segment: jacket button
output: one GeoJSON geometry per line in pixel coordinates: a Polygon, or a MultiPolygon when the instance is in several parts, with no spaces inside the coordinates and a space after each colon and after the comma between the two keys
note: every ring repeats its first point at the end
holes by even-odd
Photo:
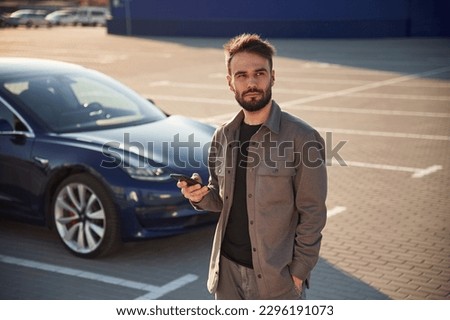
{"type": "Polygon", "coordinates": [[[252,219],[250,222],[250,225],[253,225],[254,223],[254,221],[252,219]]]}
{"type": "Polygon", "coordinates": [[[263,277],[261,276],[263,275],[259,274],[256,276],[260,279],[263,277]]]}
{"type": "Polygon", "coordinates": [[[256,248],[253,248],[253,252],[256,252],[256,248]]]}
{"type": "Polygon", "coordinates": [[[251,198],[252,198],[252,194],[249,194],[248,197],[251,198]]]}

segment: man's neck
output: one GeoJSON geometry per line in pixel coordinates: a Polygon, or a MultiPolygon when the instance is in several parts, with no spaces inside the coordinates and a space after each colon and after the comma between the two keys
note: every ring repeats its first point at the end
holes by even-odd
{"type": "Polygon", "coordinates": [[[243,111],[244,113],[244,122],[249,125],[256,125],[263,124],[268,118],[269,117],[272,104],[271,100],[266,106],[261,109],[260,110],[251,112],[244,109],[243,111]]]}

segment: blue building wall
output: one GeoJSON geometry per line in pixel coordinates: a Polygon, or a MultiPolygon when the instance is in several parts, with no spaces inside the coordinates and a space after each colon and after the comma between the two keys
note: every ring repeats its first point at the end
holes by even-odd
{"type": "Polygon", "coordinates": [[[127,34],[141,36],[187,36],[210,37],[230,37],[243,32],[258,33],[265,37],[302,38],[353,38],[423,36],[450,36],[450,0],[252,0],[229,0],[223,1],[201,0],[110,0],[113,19],[108,23],[108,32],[115,34],[127,34]]]}

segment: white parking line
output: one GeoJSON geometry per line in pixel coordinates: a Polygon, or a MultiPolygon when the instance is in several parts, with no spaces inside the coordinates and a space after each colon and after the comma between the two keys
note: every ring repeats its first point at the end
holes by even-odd
{"type": "Polygon", "coordinates": [[[149,93],[144,93],[144,96],[147,96],[152,98],[152,100],[156,101],[160,100],[167,101],[175,101],[184,102],[201,103],[210,104],[219,105],[217,104],[226,105],[236,105],[235,101],[231,99],[217,99],[209,98],[189,97],[183,96],[161,95],[156,95],[149,93]]]}
{"type": "Polygon", "coordinates": [[[443,118],[450,118],[450,113],[426,112],[416,111],[394,110],[372,109],[361,108],[341,107],[314,106],[305,105],[300,105],[287,107],[287,108],[294,110],[321,112],[350,113],[359,114],[382,115],[391,116],[401,116],[420,117],[443,118]]]}
{"type": "Polygon", "coordinates": [[[450,136],[438,135],[429,135],[409,133],[393,132],[376,131],[358,130],[349,129],[331,128],[315,128],[321,132],[329,132],[342,134],[357,135],[368,136],[387,137],[396,138],[419,139],[428,140],[445,141],[450,141],[450,136]]]}
{"type": "Polygon", "coordinates": [[[63,267],[51,264],[43,263],[31,260],[12,257],[10,256],[0,255],[0,262],[8,264],[41,270],[91,280],[138,290],[146,291],[149,292],[137,298],[138,299],[156,299],[161,297],[170,292],[177,290],[187,284],[197,280],[199,276],[191,274],[187,274],[160,287],[148,284],[100,274],[71,268],[63,267]]]}
{"type": "MultiPolygon", "coordinates": [[[[280,102],[280,107],[293,110],[301,110],[319,112],[328,112],[343,113],[366,114],[376,115],[397,116],[426,117],[441,118],[450,118],[450,113],[434,112],[428,112],[401,110],[377,109],[342,107],[315,106],[309,105],[297,105],[287,104],[280,102]]],[[[155,100],[174,101],[228,105],[236,105],[236,102],[232,99],[217,99],[193,97],[181,96],[146,94],[155,100]]],[[[192,88],[205,89],[218,89],[223,90],[223,86],[209,85],[190,83],[175,83],[168,81],[160,81],[149,84],[152,86],[168,86],[192,88]]],[[[446,97],[416,96],[412,96],[412,99],[433,100],[450,100],[450,96],[446,97]]],[[[278,91],[283,92],[305,94],[312,94],[314,91],[298,90],[290,90],[286,89],[282,90],[278,89],[278,91]]],[[[395,95],[371,94],[371,97],[387,97],[391,98],[395,95]]],[[[358,95],[370,95],[362,93],[358,95]]],[[[222,115],[217,116],[222,118],[222,115]]]]}
{"type": "Polygon", "coordinates": [[[296,105],[305,103],[315,101],[342,96],[348,95],[361,92],[366,90],[399,83],[400,82],[408,81],[414,79],[438,74],[443,73],[450,71],[450,67],[444,67],[442,68],[436,69],[419,73],[402,76],[381,81],[374,82],[363,85],[350,88],[338,91],[328,92],[314,96],[302,98],[283,103],[283,105],[287,107],[288,106],[296,105]]]}
{"type": "MultiPolygon", "coordinates": [[[[400,166],[388,165],[368,163],[363,162],[351,161],[344,161],[350,167],[356,167],[376,169],[395,171],[412,173],[411,178],[421,178],[425,176],[433,173],[443,169],[442,165],[433,165],[429,167],[425,168],[419,168],[400,166]]],[[[340,166],[339,162],[333,159],[332,165],[338,165],[340,166]]]]}
{"type": "MultiPolygon", "coordinates": [[[[370,80],[360,80],[362,79],[355,80],[340,78],[332,79],[334,78],[315,78],[310,75],[306,77],[302,77],[276,76],[276,82],[303,83],[334,84],[332,85],[341,84],[348,84],[359,85],[373,82],[370,80]]],[[[390,75],[385,72],[372,70],[368,71],[364,71],[363,69],[353,70],[346,69],[345,71],[336,69],[328,69],[321,73],[324,74],[337,74],[337,72],[329,72],[334,70],[341,74],[348,75],[354,74],[359,76],[364,75],[369,75],[369,76],[382,74],[386,76],[390,75]]],[[[409,83],[401,82],[399,83],[391,84],[391,86],[402,87],[407,87],[450,88],[450,84],[446,83],[429,82],[421,83],[409,83]]],[[[299,69],[294,68],[288,69],[283,69],[277,68],[276,71],[279,74],[287,74],[290,72],[299,73],[299,69]]],[[[218,79],[226,79],[226,73],[211,73],[208,78],[218,79]]],[[[315,75],[319,74],[318,70],[314,70],[315,75]]]]}
{"type": "Polygon", "coordinates": [[[410,100],[417,101],[415,100],[432,101],[450,101],[450,96],[440,96],[424,95],[402,94],[394,94],[372,93],[353,93],[348,95],[348,96],[353,97],[368,98],[381,99],[395,99],[410,100]]]}
{"type": "MultiPolygon", "coordinates": [[[[371,80],[361,80],[339,79],[325,78],[297,77],[287,77],[283,76],[281,77],[277,76],[276,79],[278,83],[282,82],[295,83],[305,83],[312,84],[310,83],[325,84],[330,84],[335,85],[339,84],[346,85],[360,85],[372,82],[371,80]]],[[[408,82],[402,82],[394,84],[391,84],[391,86],[398,87],[405,87],[412,88],[416,87],[425,88],[450,88],[450,84],[446,83],[429,82],[425,82],[421,81],[420,83],[418,82],[414,83],[408,82]]],[[[224,73],[223,78],[225,79],[226,75],[224,73]]],[[[370,75],[372,73],[366,73],[370,75]]]]}
{"type": "Polygon", "coordinates": [[[134,300],[153,300],[158,298],[168,293],[176,290],[192,282],[196,281],[199,277],[196,275],[190,274],[186,274],[186,275],[172,281],[164,285],[165,286],[158,287],[158,290],[154,290],[149,292],[148,293],[137,298],[134,300]]]}
{"type": "Polygon", "coordinates": [[[327,210],[327,217],[329,218],[345,211],[346,211],[347,208],[342,206],[337,206],[329,210],[327,210]]]}
{"type": "MultiPolygon", "coordinates": [[[[331,132],[337,134],[343,134],[365,136],[371,136],[384,137],[397,138],[414,139],[425,140],[446,141],[450,141],[450,136],[440,135],[430,135],[410,133],[377,131],[359,130],[336,128],[325,128],[317,127],[316,129],[321,132],[331,132]]],[[[202,118],[197,118],[199,121],[215,125],[219,125],[231,119],[236,113],[223,114],[215,116],[202,118]]]]}
{"type": "MultiPolygon", "coordinates": [[[[415,95],[407,94],[393,94],[371,93],[363,93],[359,92],[351,93],[346,92],[345,95],[353,97],[374,98],[400,99],[434,101],[450,101],[450,96],[415,95]]],[[[164,80],[162,81],[149,82],[149,87],[163,87],[184,88],[208,90],[218,90],[222,91],[225,89],[225,85],[218,85],[198,83],[175,82],[164,80]]],[[[277,87],[275,92],[286,94],[310,95],[310,97],[301,98],[301,100],[317,97],[321,97],[324,95],[332,95],[330,96],[339,95],[344,95],[341,91],[351,90],[368,86],[372,87],[372,82],[366,83],[366,84],[356,87],[335,92],[316,90],[288,89],[277,87]]],[[[290,107],[298,105],[298,103],[292,104],[292,101],[279,104],[286,107],[290,107]]],[[[183,97],[181,98],[193,99],[189,97],[183,97]]],[[[164,96],[168,98],[172,96],[164,96]]],[[[179,96],[174,96],[172,97],[176,98],[179,96]]],[[[311,100],[315,101],[316,99],[311,100]]]]}

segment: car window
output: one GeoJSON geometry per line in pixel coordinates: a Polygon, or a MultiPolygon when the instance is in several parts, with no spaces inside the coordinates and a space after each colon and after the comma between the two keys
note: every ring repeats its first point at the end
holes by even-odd
{"type": "Polygon", "coordinates": [[[28,81],[24,80],[25,81],[19,81],[7,83],[4,85],[7,90],[17,95],[21,93],[23,91],[28,88],[28,81]]]}
{"type": "Polygon", "coordinates": [[[23,79],[15,79],[4,83],[3,87],[30,113],[41,123],[52,131],[59,132],[67,132],[97,130],[113,127],[135,125],[155,121],[165,117],[164,113],[152,104],[121,84],[110,78],[95,72],[81,72],[72,74],[39,76],[23,79]]]}
{"type": "Polygon", "coordinates": [[[0,103],[0,133],[3,132],[8,132],[13,131],[14,125],[14,115],[7,107],[0,103]]]}
{"type": "Polygon", "coordinates": [[[123,106],[127,106],[127,112],[134,113],[139,113],[139,109],[137,102],[131,101],[121,93],[99,82],[92,79],[87,79],[79,77],[74,77],[70,86],[78,100],[83,105],[87,105],[91,103],[99,103],[104,106],[108,106],[109,109],[119,110],[123,108],[123,106]]]}
{"type": "Polygon", "coordinates": [[[4,132],[8,132],[17,131],[24,132],[28,131],[22,121],[9,109],[3,104],[0,101],[0,134],[4,132]]]}

